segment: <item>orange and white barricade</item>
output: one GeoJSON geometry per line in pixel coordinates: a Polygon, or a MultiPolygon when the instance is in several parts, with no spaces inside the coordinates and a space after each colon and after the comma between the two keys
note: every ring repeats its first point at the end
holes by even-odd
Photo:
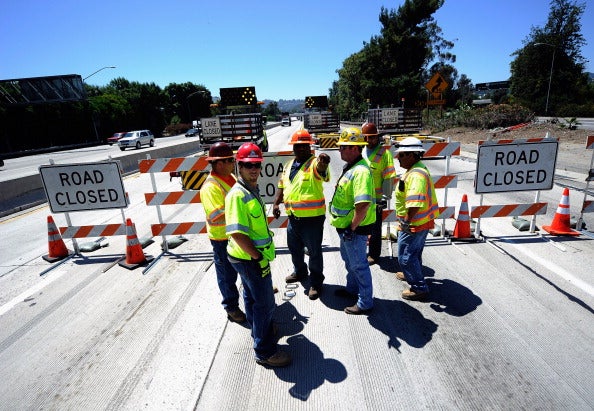
{"type": "MultiPolygon", "coordinates": [[[[590,166],[588,172],[588,176],[586,179],[586,186],[584,191],[584,195],[582,203],[582,208],[579,217],[577,221],[576,228],[581,231],[583,227],[583,213],[589,213],[594,212],[594,201],[590,200],[586,200],[588,195],[590,186],[590,182],[594,180],[594,135],[587,137],[586,146],[586,150],[593,150],[591,158],[590,166]]],[[[583,233],[586,234],[586,232],[583,233]]]]}

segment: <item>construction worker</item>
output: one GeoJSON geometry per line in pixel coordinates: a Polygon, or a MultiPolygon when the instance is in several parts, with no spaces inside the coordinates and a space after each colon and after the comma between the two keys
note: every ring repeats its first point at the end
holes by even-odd
{"type": "Polygon", "coordinates": [[[286,283],[291,283],[306,280],[308,275],[308,266],[304,260],[305,256],[304,247],[308,250],[309,260],[310,284],[308,295],[311,300],[317,299],[322,290],[322,285],[324,280],[323,269],[322,241],[326,207],[322,183],[330,180],[330,174],[328,168],[330,157],[322,152],[316,159],[311,150],[312,138],[307,130],[302,129],[295,132],[292,136],[289,144],[293,146],[294,158],[285,164],[278,186],[278,193],[273,205],[273,214],[277,219],[280,215],[279,205],[284,202],[286,212],[289,218],[287,230],[287,241],[293,264],[293,272],[285,278],[286,283]]]}
{"type": "Polygon", "coordinates": [[[337,143],[341,157],[346,163],[337,183],[334,195],[330,204],[330,224],[336,228],[340,238],[340,252],[347,271],[346,286],[335,291],[336,295],[351,298],[357,298],[357,302],[352,306],[348,306],[343,310],[349,314],[365,314],[373,308],[373,291],[371,273],[366,256],[366,248],[367,238],[370,234],[375,220],[375,213],[373,179],[366,160],[362,157],[362,150],[366,144],[365,139],[358,128],[353,127],[343,130],[337,143]]]}
{"type": "Polygon", "coordinates": [[[393,188],[393,182],[396,175],[394,165],[394,160],[389,148],[380,143],[380,137],[375,123],[365,123],[362,127],[362,133],[365,137],[367,142],[367,146],[363,153],[368,162],[369,167],[372,173],[374,185],[376,221],[374,223],[369,241],[367,261],[371,265],[377,263],[381,254],[381,250],[382,210],[387,208],[387,202],[391,196],[393,188]]]}
{"type": "Polygon", "coordinates": [[[225,197],[231,188],[237,182],[233,173],[235,165],[234,152],[225,142],[217,142],[211,146],[207,159],[211,165],[211,171],[200,190],[200,196],[206,216],[207,231],[213,250],[215,267],[218,286],[223,298],[222,304],[227,314],[228,319],[233,322],[242,323],[246,321],[246,317],[239,307],[239,292],[236,285],[238,274],[229,261],[226,250],[228,242],[225,225],[225,197]]]}
{"type": "Polygon", "coordinates": [[[402,270],[396,273],[397,278],[408,283],[411,287],[402,293],[403,298],[409,300],[425,300],[428,296],[429,289],[423,275],[421,259],[428,231],[434,227],[434,219],[439,215],[439,208],[433,183],[428,169],[421,161],[424,151],[422,143],[419,139],[412,137],[407,137],[397,145],[396,153],[400,166],[406,170],[399,181],[395,193],[395,208],[399,221],[398,244],[398,261],[402,270]]]}
{"type": "Polygon", "coordinates": [[[278,349],[273,327],[273,315],[275,308],[275,303],[272,285],[270,262],[275,259],[275,248],[267,221],[266,209],[259,193],[257,184],[262,165],[263,157],[260,149],[255,143],[244,143],[238,150],[236,156],[239,174],[237,183],[232,187],[225,199],[226,221],[226,233],[230,236],[227,249],[229,260],[242,279],[244,302],[247,320],[251,325],[255,356],[257,363],[274,367],[286,366],[292,361],[289,354],[278,349]]]}

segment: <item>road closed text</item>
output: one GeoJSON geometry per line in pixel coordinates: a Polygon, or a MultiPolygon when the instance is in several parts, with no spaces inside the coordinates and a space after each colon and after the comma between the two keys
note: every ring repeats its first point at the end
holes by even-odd
{"type": "Polygon", "coordinates": [[[486,144],[479,147],[479,154],[477,162],[476,193],[483,193],[517,191],[547,190],[552,189],[558,144],[556,140],[545,141],[536,143],[496,144],[486,144]]]}
{"type": "Polygon", "coordinates": [[[53,212],[77,211],[97,209],[122,208],[127,206],[126,196],[117,163],[94,163],[71,165],[41,166],[40,171],[50,206],[53,212]]]}

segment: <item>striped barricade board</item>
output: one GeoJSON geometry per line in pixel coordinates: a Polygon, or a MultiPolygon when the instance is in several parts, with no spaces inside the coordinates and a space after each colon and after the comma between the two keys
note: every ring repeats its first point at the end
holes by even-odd
{"type": "Polygon", "coordinates": [[[531,215],[541,215],[546,214],[547,208],[547,203],[530,203],[528,204],[518,204],[496,205],[487,205],[471,207],[471,212],[470,214],[471,218],[502,217],[524,216],[531,215]]]}
{"type": "Polygon", "coordinates": [[[200,197],[200,191],[177,191],[175,192],[155,192],[145,193],[145,200],[147,205],[152,206],[162,205],[185,204],[193,204],[201,202],[200,197]]]}
{"type": "Polygon", "coordinates": [[[594,149],[594,135],[592,136],[588,136],[587,139],[586,145],[586,149],[594,149]]]}
{"type": "Polygon", "coordinates": [[[191,157],[169,158],[149,159],[139,160],[139,172],[144,173],[170,172],[181,171],[188,171],[192,170],[199,171],[204,171],[210,165],[204,156],[202,157],[191,157]]]}
{"type": "Polygon", "coordinates": [[[590,200],[586,200],[585,202],[584,200],[582,211],[583,213],[590,212],[594,212],[594,201],[590,200]]]}
{"type": "Polygon", "coordinates": [[[109,224],[105,225],[97,225],[77,226],[59,227],[61,234],[64,238],[77,238],[100,237],[104,237],[122,235],[126,235],[126,224],[109,224]]]}
{"type": "Polygon", "coordinates": [[[203,234],[207,233],[206,228],[206,222],[181,222],[179,223],[174,223],[152,224],[151,229],[153,236],[179,235],[188,234],[203,234]]]}

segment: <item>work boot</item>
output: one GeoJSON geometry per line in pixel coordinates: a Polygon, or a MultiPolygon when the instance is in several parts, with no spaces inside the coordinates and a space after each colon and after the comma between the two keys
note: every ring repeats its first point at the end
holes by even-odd
{"type": "Polygon", "coordinates": [[[297,273],[291,273],[290,275],[286,276],[285,280],[287,284],[288,283],[292,283],[299,282],[303,281],[307,279],[307,274],[303,275],[297,275],[297,273]]]}
{"type": "Polygon", "coordinates": [[[348,307],[347,307],[344,309],[345,313],[349,314],[356,315],[368,314],[371,310],[372,309],[366,309],[368,310],[362,309],[356,304],[355,305],[348,307]]]}
{"type": "Polygon", "coordinates": [[[308,296],[310,300],[314,300],[318,299],[321,292],[321,287],[315,287],[311,286],[308,293],[308,296]]]}
{"type": "Polygon", "coordinates": [[[279,350],[274,354],[266,359],[256,359],[256,362],[261,365],[266,365],[272,367],[282,367],[286,366],[290,364],[292,360],[290,354],[284,351],[279,350]]]}
{"type": "Polygon", "coordinates": [[[403,272],[401,271],[395,273],[397,279],[401,281],[406,281],[406,278],[403,272]]]}
{"type": "Polygon", "coordinates": [[[429,294],[428,292],[424,292],[414,291],[412,289],[408,289],[402,292],[402,298],[407,299],[405,300],[419,301],[423,301],[427,299],[429,294]]]}
{"type": "Polygon", "coordinates": [[[227,311],[227,317],[231,322],[242,323],[246,321],[246,315],[239,309],[232,311],[227,311]]]}

